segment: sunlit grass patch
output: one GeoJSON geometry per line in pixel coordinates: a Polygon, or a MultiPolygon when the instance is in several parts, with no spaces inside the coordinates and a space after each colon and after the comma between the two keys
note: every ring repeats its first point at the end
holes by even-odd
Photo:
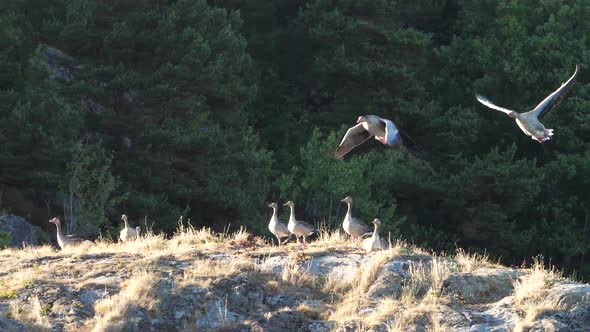
{"type": "Polygon", "coordinates": [[[183,270],[183,272],[180,276],[176,278],[175,283],[177,287],[195,286],[202,287],[208,287],[212,282],[221,278],[226,278],[242,272],[253,271],[258,271],[258,266],[251,261],[246,259],[235,258],[237,259],[222,259],[218,260],[208,259],[199,259],[192,262],[190,266],[183,270]]]}
{"type": "Polygon", "coordinates": [[[528,269],[527,273],[514,282],[514,299],[516,307],[524,312],[524,317],[520,317],[515,327],[515,331],[525,331],[531,326],[538,316],[547,311],[557,311],[566,309],[566,306],[558,299],[548,297],[548,290],[558,282],[564,280],[563,274],[552,267],[546,268],[542,260],[538,258],[536,258],[532,267],[528,269]]]}
{"type": "Polygon", "coordinates": [[[120,330],[124,329],[126,318],[140,309],[149,310],[156,309],[158,295],[156,287],[159,277],[155,272],[149,271],[142,271],[125,282],[121,286],[120,292],[115,295],[99,301],[95,303],[94,309],[96,314],[93,329],[94,331],[115,330],[120,330]]]}
{"type": "Polygon", "coordinates": [[[52,307],[47,304],[42,304],[36,295],[31,297],[28,303],[24,304],[20,304],[16,301],[13,300],[9,302],[9,307],[7,311],[1,314],[6,318],[18,321],[22,323],[27,331],[36,332],[42,332],[51,331],[51,326],[47,316],[52,307]]]}
{"type": "Polygon", "coordinates": [[[458,263],[459,271],[465,273],[470,273],[484,267],[489,267],[494,265],[490,260],[487,254],[472,253],[466,252],[464,249],[460,248],[456,250],[456,253],[453,259],[458,263]]]}
{"type": "Polygon", "coordinates": [[[563,279],[563,277],[561,273],[557,271],[553,267],[546,269],[543,262],[539,259],[535,259],[533,266],[528,270],[526,275],[523,276],[514,282],[514,296],[517,304],[525,307],[532,303],[537,303],[542,301],[545,297],[545,290],[551,287],[557,281],[563,279]]]}

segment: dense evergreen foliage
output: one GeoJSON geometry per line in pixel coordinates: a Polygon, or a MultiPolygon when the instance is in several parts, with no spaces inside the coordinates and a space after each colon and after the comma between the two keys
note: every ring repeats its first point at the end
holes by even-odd
{"type": "Polygon", "coordinates": [[[171,231],[182,214],[196,224],[217,227],[245,225],[257,232],[265,233],[269,200],[295,200],[300,218],[338,228],[346,207],[339,200],[348,195],[355,197],[355,213],[366,221],[379,215],[387,232],[437,250],[460,246],[487,252],[515,265],[538,253],[569,271],[590,276],[590,202],[590,155],[587,151],[590,128],[586,82],[590,68],[590,4],[586,1],[496,1],[462,0],[424,1],[362,0],[232,1],[29,0],[3,2],[0,6],[0,199],[2,210],[29,216],[41,225],[53,214],[65,214],[72,230],[96,233],[121,226],[118,217],[123,211],[136,221],[147,219],[156,230],[171,231]],[[514,110],[529,110],[571,75],[577,63],[582,67],[577,84],[564,102],[543,121],[556,132],[553,140],[541,145],[526,136],[504,115],[481,106],[473,97],[476,91],[514,110]],[[373,141],[339,161],[330,156],[344,131],[360,114],[377,114],[396,121],[412,154],[385,148],[373,141]],[[2,192],[19,193],[12,198],[2,192]]]}

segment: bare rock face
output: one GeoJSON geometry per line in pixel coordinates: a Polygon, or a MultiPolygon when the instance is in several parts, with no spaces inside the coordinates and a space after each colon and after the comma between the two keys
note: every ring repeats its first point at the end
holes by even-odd
{"type": "Polygon", "coordinates": [[[570,308],[577,304],[586,302],[590,303],[590,285],[586,284],[581,284],[573,282],[564,282],[553,286],[548,296],[549,300],[560,303],[564,305],[568,308],[570,308]]]}
{"type": "Polygon", "coordinates": [[[39,46],[39,54],[32,60],[38,61],[46,66],[49,70],[49,79],[52,80],[60,80],[59,79],[68,81],[73,78],[73,73],[76,68],[74,58],[73,58],[62,51],[51,46],[43,44],[39,46]]]}
{"type": "MultiPolygon", "coordinates": [[[[331,255],[305,256],[299,264],[304,272],[314,275],[321,275],[329,278],[336,279],[343,282],[347,282],[353,279],[358,269],[363,264],[364,254],[335,254],[331,255]]],[[[282,274],[283,270],[291,261],[289,257],[285,256],[273,256],[262,262],[262,267],[267,270],[277,274],[282,274]]]]}
{"type": "Polygon", "coordinates": [[[443,285],[443,295],[449,296],[458,302],[466,304],[479,304],[495,302],[511,294],[513,290],[513,283],[521,274],[515,270],[503,269],[481,269],[473,273],[456,274],[449,276],[443,285]]]}
{"type": "Polygon", "coordinates": [[[422,256],[409,257],[401,256],[393,259],[385,264],[382,269],[373,285],[368,290],[367,297],[377,300],[381,298],[390,297],[397,298],[401,295],[403,284],[409,273],[409,269],[412,264],[430,264],[430,257],[420,257],[422,256]]]}
{"type": "Polygon", "coordinates": [[[221,299],[227,299],[227,308],[241,314],[246,314],[262,304],[263,296],[263,292],[259,283],[249,277],[247,273],[241,273],[230,279],[222,279],[213,283],[212,288],[221,299]]]}
{"type": "Polygon", "coordinates": [[[22,332],[26,332],[26,327],[22,324],[16,321],[15,321],[8,319],[0,318],[0,331],[5,331],[22,332]]]}
{"type": "Polygon", "coordinates": [[[300,312],[289,310],[281,311],[270,314],[264,324],[268,327],[268,331],[286,331],[309,332],[326,332],[330,331],[333,324],[326,322],[312,321],[300,312]]]}
{"type": "Polygon", "coordinates": [[[574,310],[568,311],[555,311],[549,310],[542,313],[538,316],[531,326],[524,327],[523,332],[586,332],[590,331],[590,303],[576,305],[574,310]]]}
{"type": "Polygon", "coordinates": [[[4,232],[10,234],[10,240],[7,247],[21,247],[25,244],[30,245],[39,245],[40,243],[49,241],[47,234],[38,227],[30,224],[23,218],[12,214],[0,215],[0,232],[4,232]]]}

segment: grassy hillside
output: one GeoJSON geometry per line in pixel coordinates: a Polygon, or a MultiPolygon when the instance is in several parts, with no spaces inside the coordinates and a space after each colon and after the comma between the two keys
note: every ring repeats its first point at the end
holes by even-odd
{"type": "Polygon", "coordinates": [[[568,280],[556,271],[535,263],[529,268],[507,268],[489,261],[485,256],[469,254],[460,249],[454,256],[442,256],[396,241],[385,251],[366,253],[340,232],[321,232],[316,241],[304,247],[293,243],[279,247],[252,235],[243,229],[233,233],[216,234],[209,230],[181,226],[170,239],[150,233],[135,242],[125,243],[98,242],[93,246],[85,246],[58,251],[49,246],[0,251],[0,330],[29,331],[325,331],[446,331],[463,330],[528,331],[589,330],[590,312],[590,286],[568,280]]]}

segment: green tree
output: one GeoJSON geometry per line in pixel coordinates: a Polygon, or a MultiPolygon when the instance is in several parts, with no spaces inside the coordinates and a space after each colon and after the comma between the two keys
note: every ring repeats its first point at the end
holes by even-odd
{"type": "Polygon", "coordinates": [[[76,149],[72,160],[68,165],[68,171],[61,185],[62,190],[65,194],[64,215],[67,220],[67,233],[98,233],[98,227],[105,226],[108,222],[107,216],[113,213],[116,206],[124,199],[124,195],[116,195],[115,193],[119,185],[119,181],[111,172],[112,161],[99,145],[80,145],[76,149]]]}
{"type": "Polygon", "coordinates": [[[0,183],[17,188],[26,194],[38,197],[56,187],[65,172],[65,161],[69,160],[78,137],[82,126],[81,113],[60,97],[53,82],[48,80],[48,72],[44,65],[35,61],[29,61],[35,53],[29,52],[17,65],[20,73],[19,84],[15,81],[10,87],[0,91],[0,99],[3,105],[0,109],[0,162],[2,166],[0,176],[0,183]]]}
{"type": "MultiPolygon", "coordinates": [[[[113,174],[121,179],[121,190],[129,193],[128,198],[121,206],[128,214],[155,218],[159,227],[170,232],[175,226],[171,221],[186,213],[198,224],[219,224],[220,228],[229,221],[258,226],[259,211],[256,206],[262,205],[268,187],[267,178],[271,163],[271,154],[259,148],[259,139],[249,126],[244,109],[253,99],[257,92],[256,75],[252,60],[246,52],[246,42],[239,32],[242,22],[238,12],[211,7],[204,1],[179,1],[164,7],[150,1],[131,4],[118,0],[106,7],[96,3],[76,9],[96,8],[93,17],[77,20],[78,16],[72,15],[69,24],[83,25],[80,34],[100,39],[97,43],[74,50],[74,56],[93,63],[87,71],[77,73],[78,79],[64,90],[70,95],[87,95],[87,104],[100,110],[87,116],[87,123],[102,135],[106,149],[113,151],[113,174]],[[87,53],[91,47],[102,61],[97,61],[87,53]],[[107,19],[112,23],[106,28],[102,23],[107,19]]],[[[69,35],[60,33],[60,44],[69,45],[69,35]]]]}
{"type": "Polygon", "coordinates": [[[410,130],[407,125],[417,118],[427,116],[419,106],[424,90],[420,78],[420,68],[427,64],[426,57],[430,43],[430,35],[411,28],[402,28],[400,14],[403,7],[396,1],[387,0],[369,1],[344,1],[318,0],[308,7],[303,14],[312,42],[312,47],[316,50],[312,70],[312,94],[319,100],[325,101],[317,105],[318,116],[313,117],[320,126],[354,122],[357,114],[376,113],[396,119],[401,127],[410,130]]]}

